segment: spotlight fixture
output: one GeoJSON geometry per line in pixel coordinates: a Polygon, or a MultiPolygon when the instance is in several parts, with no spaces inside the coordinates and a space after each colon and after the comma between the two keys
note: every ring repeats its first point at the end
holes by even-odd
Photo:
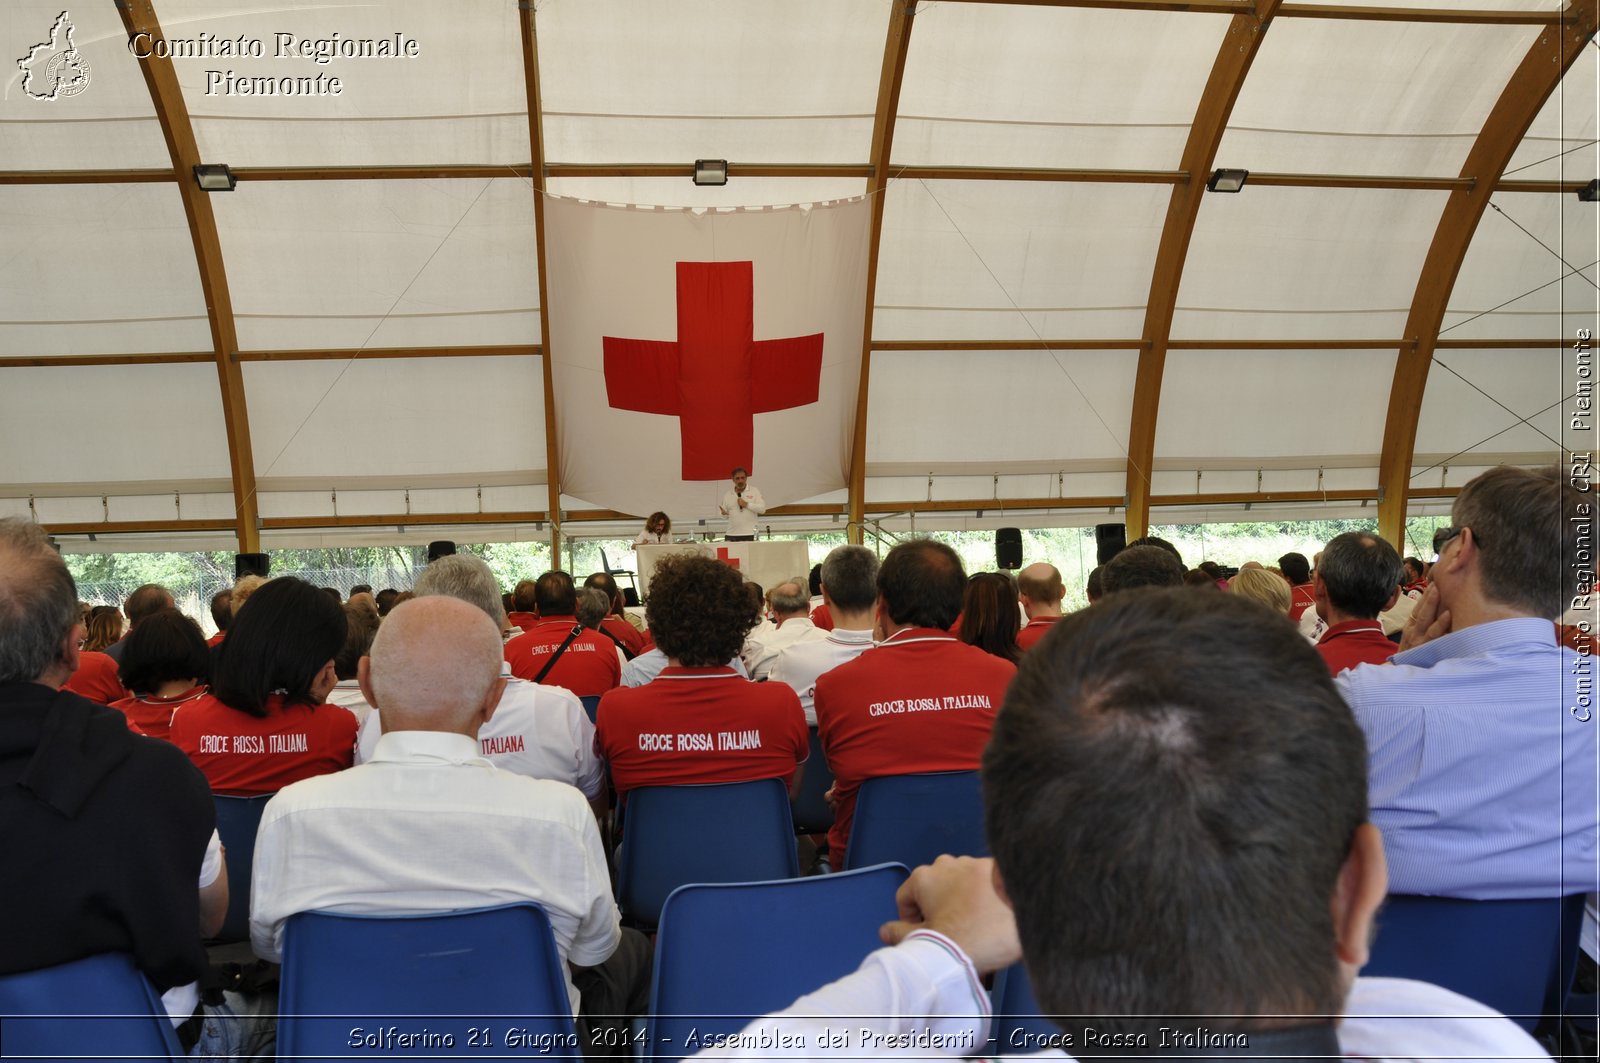
{"type": "Polygon", "coordinates": [[[700,186],[721,186],[726,184],[728,179],[728,164],[726,160],[699,159],[694,162],[693,183],[700,186]]]}
{"type": "Polygon", "coordinates": [[[1600,202],[1600,179],[1593,179],[1583,188],[1577,191],[1577,195],[1580,201],[1585,202],[1600,202]]]}
{"type": "Polygon", "coordinates": [[[1207,182],[1206,187],[1209,192],[1236,193],[1242,189],[1249,175],[1249,171],[1242,169],[1227,169],[1219,168],[1214,171],[1207,182]]]}
{"type": "Polygon", "coordinates": [[[226,164],[197,164],[194,168],[195,179],[200,188],[208,192],[231,191],[235,189],[236,179],[226,164]]]}

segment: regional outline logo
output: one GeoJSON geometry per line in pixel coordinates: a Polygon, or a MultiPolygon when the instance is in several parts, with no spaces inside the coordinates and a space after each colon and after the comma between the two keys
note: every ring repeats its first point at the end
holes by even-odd
{"type": "Polygon", "coordinates": [[[21,89],[31,99],[48,102],[79,95],[90,84],[90,66],[73,41],[74,26],[65,10],[55,20],[48,39],[31,47],[16,63],[23,74],[21,89]],[[41,82],[45,91],[34,91],[35,81],[41,82]],[[42,72],[38,69],[42,56],[46,56],[42,72]]]}

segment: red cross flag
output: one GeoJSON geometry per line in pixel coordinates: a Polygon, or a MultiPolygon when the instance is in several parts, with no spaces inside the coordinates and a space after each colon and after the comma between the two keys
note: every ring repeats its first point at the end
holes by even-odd
{"type": "Polygon", "coordinates": [[[546,199],[546,236],[552,365],[559,425],[559,467],[563,494],[597,506],[641,515],[662,509],[686,532],[697,519],[721,520],[716,508],[734,466],[745,466],[770,506],[811,498],[846,487],[861,357],[870,210],[865,198],[805,207],[699,211],[608,206],[552,196],[546,199]]]}

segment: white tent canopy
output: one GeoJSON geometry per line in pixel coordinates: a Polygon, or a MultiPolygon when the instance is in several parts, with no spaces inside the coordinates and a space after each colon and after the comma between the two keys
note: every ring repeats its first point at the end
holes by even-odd
{"type": "Polygon", "coordinates": [[[777,510],[775,526],[814,527],[915,511],[921,524],[1233,521],[1250,511],[1379,516],[1391,536],[1408,514],[1434,511],[1485,465],[1550,463],[1593,442],[1571,426],[1583,357],[1571,348],[1600,308],[1600,206],[1575,194],[1600,174],[1596,0],[1367,0],[1361,7],[1255,0],[1088,0],[1022,3],[912,0],[394,0],[358,5],[322,0],[82,0],[63,16],[59,0],[10,0],[1,10],[0,126],[0,514],[32,515],[61,536],[149,544],[272,546],[339,535],[484,540],[635,523],[560,490],[555,422],[584,416],[550,397],[542,195],[707,209],[874,197],[867,364],[850,461],[852,488],[777,510]],[[413,57],[279,55],[288,40],[297,51],[394,41],[413,57]],[[229,165],[237,188],[207,194],[192,177],[196,163],[229,165]],[[727,186],[694,186],[693,160],[728,159],[727,186]],[[1250,171],[1239,195],[1204,191],[1215,167],[1250,171]],[[286,78],[295,94],[244,94],[239,85],[286,78]],[[340,93],[299,90],[337,77],[340,93]]]}

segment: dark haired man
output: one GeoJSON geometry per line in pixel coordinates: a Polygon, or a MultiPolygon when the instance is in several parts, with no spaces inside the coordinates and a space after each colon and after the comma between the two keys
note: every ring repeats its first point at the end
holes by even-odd
{"type": "Polygon", "coordinates": [[[816,727],[815,684],[821,675],[858,656],[873,645],[873,609],[877,599],[876,580],[879,564],[877,556],[868,548],[857,545],[843,545],[831,551],[822,566],[819,587],[824,603],[823,609],[830,614],[832,625],[823,639],[797,643],[784,650],[772,667],[769,680],[789,684],[799,696],[809,726],[816,727]]]}
{"type": "Polygon", "coordinates": [[[818,732],[834,778],[835,821],[829,833],[829,850],[840,862],[846,852],[859,785],[869,777],[975,769],[1015,665],[960,641],[947,631],[960,613],[966,577],[960,558],[948,545],[920,538],[898,544],[887,553],[877,574],[876,627],[879,645],[816,679],[815,704],[818,732]]]}
{"type": "Polygon", "coordinates": [[[1129,545],[1099,569],[1104,596],[1143,587],[1174,587],[1183,585],[1184,569],[1173,552],[1152,544],[1129,545]]]}
{"type": "Polygon", "coordinates": [[[539,620],[505,645],[505,655],[514,677],[564,687],[580,697],[599,695],[617,686],[621,675],[620,655],[611,639],[579,626],[576,619],[576,588],[571,575],[561,571],[551,571],[540,576],[533,588],[539,620]]]}
{"type": "MultiPolygon", "coordinates": [[[[1294,629],[1254,603],[1229,595],[1173,589],[1120,595],[1065,619],[1021,664],[983,760],[984,798],[992,860],[945,857],[915,872],[897,896],[901,918],[882,927],[883,939],[898,944],[870,955],[858,971],[749,1028],[740,1044],[796,1043],[851,1015],[849,1056],[914,1059],[982,1053],[990,1003],[977,977],[1024,957],[1042,1013],[1065,1017],[1053,1043],[1081,1056],[1209,1055],[1298,1059],[1543,1058],[1530,1036],[1481,1005],[1423,982],[1357,979],[1386,889],[1382,839],[1367,819],[1363,737],[1317,656],[1294,629]]],[[[998,1047],[1017,1053],[1052,1043],[1030,1034],[998,1047]]]]}
{"type": "Polygon", "coordinates": [[[159,584],[145,584],[134,590],[123,604],[123,610],[128,622],[128,629],[123,638],[105,649],[104,653],[120,665],[127,635],[145,619],[163,610],[176,607],[171,591],[159,584]]]}
{"type": "Polygon", "coordinates": [[[219,591],[211,597],[210,612],[217,631],[207,642],[208,647],[215,647],[223,641],[232,620],[232,610],[231,603],[232,591],[231,587],[219,591]]]}
{"type": "Polygon", "coordinates": [[[619,689],[603,696],[596,717],[596,747],[607,760],[619,797],[640,786],[747,781],[777,777],[794,787],[798,782],[798,767],[809,755],[809,738],[797,696],[786,684],[754,684],[723,662],[736,655],[757,612],[736,571],[716,559],[680,554],[660,561],[652,577],[647,617],[658,648],[667,656],[667,666],[646,686],[619,689]]]}
{"type": "Polygon", "coordinates": [[[1291,604],[1289,614],[1290,620],[1298,623],[1302,615],[1315,604],[1311,575],[1311,563],[1302,553],[1290,552],[1281,556],[1278,560],[1278,566],[1291,588],[1291,604]]]}
{"type": "Polygon", "coordinates": [[[726,541],[754,541],[758,517],[765,513],[767,507],[759,489],[748,483],[748,471],[742,467],[735,467],[731,472],[732,488],[724,494],[718,511],[728,519],[726,541]]]}
{"type": "Polygon", "coordinates": [[[1383,664],[1394,654],[1396,647],[1385,635],[1377,616],[1393,606],[1399,596],[1402,567],[1398,554],[1385,540],[1367,532],[1347,532],[1333,538],[1321,554],[1312,584],[1316,615],[1328,625],[1315,647],[1334,675],[1362,663],[1383,664]]]}
{"type": "Polygon", "coordinates": [[[624,594],[614,578],[609,572],[595,572],[585,579],[584,587],[598,589],[608,597],[608,611],[600,626],[602,633],[606,633],[622,648],[627,659],[631,660],[647,649],[648,641],[640,630],[626,618],[624,594]]]}
{"type": "Polygon", "coordinates": [[[1386,839],[1394,892],[1486,899],[1550,897],[1596,890],[1597,808],[1593,662],[1556,643],[1553,622],[1579,593],[1572,543],[1595,518],[1590,496],[1567,483],[1560,470],[1498,466],[1467,482],[1454,502],[1450,527],[1439,529],[1430,586],[1407,624],[1400,649],[1388,667],[1360,667],[1341,673],[1335,681],[1366,734],[1370,755],[1372,816],[1386,839]]]}

